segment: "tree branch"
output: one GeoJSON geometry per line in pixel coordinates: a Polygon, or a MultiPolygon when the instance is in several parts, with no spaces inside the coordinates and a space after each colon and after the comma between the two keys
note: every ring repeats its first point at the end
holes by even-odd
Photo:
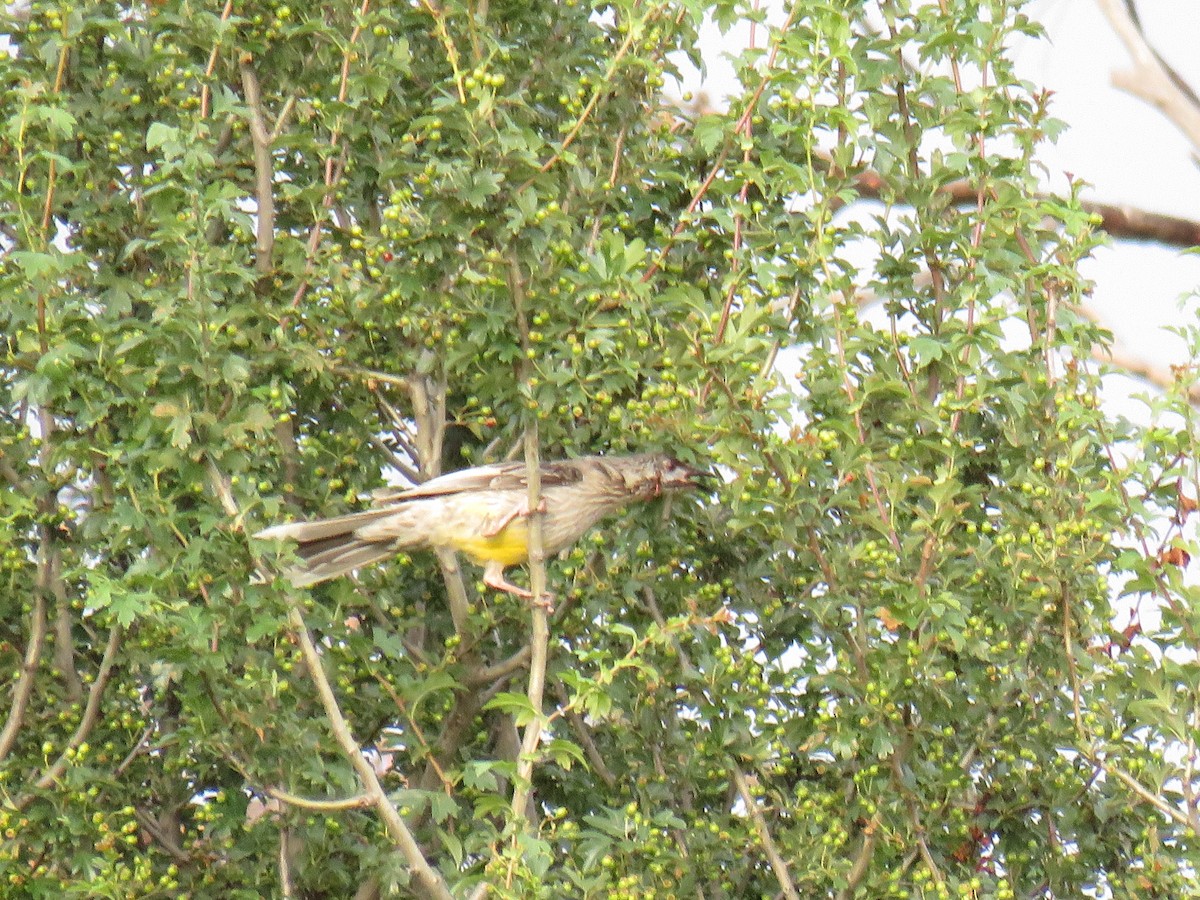
{"type": "Polygon", "coordinates": [[[280,827],[279,832],[279,850],[278,855],[280,888],[282,899],[289,900],[295,896],[295,889],[291,869],[291,847],[290,830],[286,827],[280,827]]]}
{"type": "Polygon", "coordinates": [[[338,811],[350,809],[364,808],[372,805],[372,799],[366,794],[359,794],[348,798],[325,800],[302,797],[276,787],[263,787],[263,792],[274,799],[300,809],[316,811],[338,811]]]}
{"type": "MultiPolygon", "coordinates": [[[[528,538],[531,601],[530,669],[526,694],[535,717],[524,726],[511,806],[514,816],[524,816],[531,789],[534,755],[537,749],[545,722],[543,707],[549,636],[545,561],[543,541],[543,521],[538,430],[536,415],[529,415],[524,432],[524,448],[528,485],[527,507],[529,511],[528,538]]],[[[516,256],[511,256],[509,270],[509,284],[522,346],[527,354],[531,344],[528,323],[526,318],[524,285],[516,256]]],[[[528,379],[528,362],[522,366],[522,380],[528,379]]]]}
{"type": "Polygon", "coordinates": [[[48,527],[43,525],[38,528],[43,533],[38,552],[39,557],[37,583],[34,593],[33,607],[30,616],[29,637],[19,677],[12,691],[12,703],[3,729],[0,733],[0,760],[4,759],[12,749],[23,722],[31,695],[47,631],[47,598],[49,591],[50,556],[57,552],[52,546],[48,527]]]}
{"type": "Polygon", "coordinates": [[[882,812],[877,810],[863,830],[863,840],[858,852],[855,856],[850,870],[847,876],[847,883],[837,896],[838,900],[850,900],[854,895],[859,885],[868,872],[878,838],[879,829],[882,819],[882,812]]]}
{"type": "MultiPolygon", "coordinates": [[[[1170,368],[1156,366],[1138,357],[1119,345],[1112,345],[1103,347],[1093,347],[1092,358],[1099,362],[1113,367],[1114,372],[1144,381],[1164,391],[1171,391],[1178,386],[1180,380],[1170,368]]],[[[1194,406],[1200,406],[1200,384],[1194,384],[1185,391],[1188,402],[1194,406]]]]}
{"type": "Polygon", "coordinates": [[[1127,772],[1102,760],[1093,760],[1108,774],[1116,778],[1132,790],[1136,795],[1172,820],[1186,827],[1192,827],[1188,815],[1168,803],[1159,796],[1145,787],[1135,778],[1127,772]]]}
{"type": "Polygon", "coordinates": [[[153,840],[177,862],[184,863],[192,863],[192,858],[180,844],[176,835],[162,826],[154,816],[142,809],[135,807],[134,816],[138,823],[153,840]]]}
{"type": "Polygon", "coordinates": [[[51,575],[51,585],[55,600],[53,656],[55,666],[61,672],[67,698],[74,703],[82,699],[84,694],[83,685],[76,666],[72,631],[74,622],[65,586],[58,565],[62,561],[60,556],[51,575]]]}
{"type": "Polygon", "coordinates": [[[271,273],[273,266],[272,258],[274,241],[275,221],[273,194],[273,168],[271,154],[271,138],[264,121],[261,92],[257,76],[251,65],[252,56],[244,52],[239,61],[245,99],[249,113],[249,127],[254,153],[256,196],[257,205],[256,268],[263,275],[271,273]]]}
{"type": "Polygon", "coordinates": [[[751,818],[775,876],[780,886],[782,895],[789,900],[799,900],[799,895],[791,878],[786,862],[781,855],[773,839],[762,811],[752,794],[747,779],[736,762],[731,761],[731,771],[737,791],[751,818]]]}
{"type": "MultiPolygon", "coordinates": [[[[394,843],[400,849],[424,895],[439,900],[454,900],[440,874],[429,864],[416,840],[385,792],[374,767],[367,759],[351,731],[325,672],[321,658],[294,597],[288,596],[288,625],[299,646],[309,675],[316,689],[331,729],[344,755],[351,764],[364,788],[365,801],[376,809],[394,843]]],[[[222,498],[230,515],[238,515],[232,496],[222,498]]],[[[220,482],[223,478],[210,457],[210,472],[220,482]]]]}
{"type": "Polygon", "coordinates": [[[365,794],[380,816],[393,840],[406,859],[425,895],[443,900],[452,900],[452,896],[440,875],[429,863],[398,811],[388,798],[375,770],[356,741],[342,713],[327,676],[320,656],[294,599],[289,599],[288,619],[291,631],[298,642],[310,676],[316,688],[332,731],[344,755],[352,765],[365,789],[365,794]]]}
{"type": "Polygon", "coordinates": [[[601,779],[610,790],[617,786],[617,778],[611,771],[599,750],[584,719],[569,703],[569,696],[562,682],[555,680],[555,691],[568,722],[576,734],[592,769],[601,779]]]}
{"type": "MultiPolygon", "coordinates": [[[[1100,219],[1099,227],[1113,237],[1138,241],[1150,241],[1172,246],[1185,247],[1200,246],[1200,222],[1193,220],[1155,213],[1127,205],[1121,205],[1089,200],[1080,200],[1080,208],[1100,219]]],[[[879,174],[873,171],[865,171],[854,176],[854,183],[860,198],[883,199],[885,192],[885,182],[879,174]]],[[[940,188],[939,193],[950,198],[956,206],[977,205],[979,189],[966,181],[955,181],[940,188]]],[[[1039,199],[1052,199],[1050,194],[1036,194],[1039,199]]]]}
{"type": "Polygon", "coordinates": [[[527,665],[531,656],[532,649],[530,645],[526,645],[505,659],[489,666],[485,666],[469,672],[466,678],[466,683],[472,687],[479,687],[507,677],[527,665]]]}
{"type": "Polygon", "coordinates": [[[1149,44],[1140,26],[1124,4],[1116,0],[1096,0],[1099,6],[1132,57],[1134,66],[1132,71],[1115,72],[1112,79],[1114,86],[1136,96],[1160,110],[1187,138],[1196,149],[1200,150],[1200,108],[1194,94],[1149,44]]]}
{"type": "MultiPolygon", "coordinates": [[[[87,702],[81,719],[65,750],[36,783],[36,788],[43,790],[49,787],[62,776],[69,764],[68,752],[77,750],[86,740],[100,718],[100,703],[111,676],[123,631],[119,626],[114,625],[109,632],[109,637],[95,678],[89,690],[87,702]]],[[[32,798],[31,794],[16,803],[22,809],[32,798]]]]}

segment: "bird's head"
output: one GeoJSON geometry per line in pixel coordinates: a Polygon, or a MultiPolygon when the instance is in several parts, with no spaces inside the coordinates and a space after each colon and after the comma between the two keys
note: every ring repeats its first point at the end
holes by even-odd
{"type": "Polygon", "coordinates": [[[710,474],[688,465],[673,457],[665,454],[645,454],[629,458],[629,470],[623,473],[626,485],[631,492],[646,499],[658,496],[666,492],[698,487],[703,479],[710,474]]]}

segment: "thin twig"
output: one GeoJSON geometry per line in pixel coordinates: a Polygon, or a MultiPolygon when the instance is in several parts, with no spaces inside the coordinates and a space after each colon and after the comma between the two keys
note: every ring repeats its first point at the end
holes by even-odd
{"type": "Polygon", "coordinates": [[[466,104],[466,95],[459,57],[457,49],[448,32],[444,10],[436,6],[429,0],[419,0],[420,4],[434,21],[435,32],[446,53],[447,59],[450,65],[460,103],[466,104]]]}
{"type": "Polygon", "coordinates": [[[391,684],[377,672],[372,670],[376,680],[404,716],[409,728],[420,745],[420,749],[426,756],[440,781],[444,792],[449,796],[453,796],[453,785],[442,767],[438,762],[424,733],[408,705],[391,684]]]}
{"type": "MultiPolygon", "coordinates": [[[[204,74],[204,80],[201,86],[200,118],[205,120],[208,116],[211,92],[210,91],[209,82],[214,71],[220,48],[220,40],[213,44],[204,74]]],[[[224,25],[229,19],[233,6],[233,0],[226,0],[219,20],[224,25]]]]}
{"type": "Polygon", "coordinates": [[[148,745],[149,738],[153,735],[158,726],[153,723],[146,727],[137,741],[126,756],[116,768],[113,774],[117,776],[123,774],[142,751],[142,748],[148,745]]]}
{"type": "Polygon", "coordinates": [[[1190,828],[1192,824],[1186,814],[1168,803],[1159,796],[1145,787],[1129,773],[1105,761],[1096,761],[1106,773],[1116,778],[1127,786],[1138,796],[1163,814],[1177,823],[1190,828]]]}
{"type": "MultiPolygon", "coordinates": [[[[324,177],[325,189],[322,201],[322,208],[332,217],[336,196],[336,186],[345,170],[346,154],[341,145],[341,129],[336,125],[331,131],[329,145],[329,155],[326,159],[324,177]]],[[[348,95],[349,70],[351,59],[359,53],[355,46],[359,38],[370,7],[371,0],[362,0],[356,19],[356,23],[344,48],[339,88],[337,100],[339,104],[344,104],[348,95]]],[[[323,232],[323,220],[319,216],[314,220],[309,236],[305,266],[291,300],[293,308],[298,306],[307,291],[317,251],[323,232]]]]}
{"type": "Polygon", "coordinates": [[[278,787],[269,786],[261,789],[266,795],[278,801],[300,809],[315,811],[338,811],[368,807],[372,805],[372,799],[364,793],[347,798],[335,799],[318,799],[308,798],[297,795],[278,787]]]}
{"type": "Polygon", "coordinates": [[[575,709],[569,707],[569,695],[561,681],[556,680],[554,686],[560,705],[565,708],[565,715],[570,726],[574,730],[588,760],[592,771],[601,778],[610,790],[617,786],[617,779],[608,766],[595,742],[591,732],[583,718],[575,709]]]}
{"type": "MultiPolygon", "coordinates": [[[[539,167],[539,173],[545,173],[561,160],[566,151],[578,136],[580,131],[595,109],[603,93],[607,91],[619,66],[631,47],[642,35],[644,26],[662,7],[655,7],[650,9],[637,25],[630,25],[625,39],[610,60],[606,71],[595,87],[587,103],[557,149],[546,162],[539,167]]],[[[517,190],[519,194],[532,183],[534,179],[530,178],[517,190]]]]}
{"type": "MultiPolygon", "coordinates": [[[[47,174],[47,184],[44,198],[41,225],[42,239],[48,239],[53,210],[57,176],[56,157],[50,153],[47,174]]],[[[62,91],[65,74],[72,46],[68,40],[68,21],[65,16],[62,21],[61,30],[62,43],[60,48],[53,91],[56,95],[62,91]]]]}
{"type": "MultiPolygon", "coordinates": [[[[641,280],[644,284],[657,273],[672,248],[675,239],[687,225],[688,218],[697,208],[718,174],[723,171],[730,149],[728,140],[723,146],[716,160],[698,189],[693,196],[668,240],[659,252],[656,259],[643,275],[641,280]]],[[[757,87],[748,101],[742,114],[731,130],[734,135],[743,133],[751,122],[763,93],[773,77],[772,69],[781,43],[787,35],[803,4],[793,1],[788,17],[779,30],[779,39],[773,44],[757,87]]]]}
{"type": "Polygon", "coordinates": [[[149,813],[141,809],[135,809],[134,816],[140,826],[149,834],[156,844],[167,852],[176,862],[185,863],[193,862],[192,858],[183,848],[180,844],[177,835],[171,833],[170,829],[164,828],[160,822],[149,813]]]}

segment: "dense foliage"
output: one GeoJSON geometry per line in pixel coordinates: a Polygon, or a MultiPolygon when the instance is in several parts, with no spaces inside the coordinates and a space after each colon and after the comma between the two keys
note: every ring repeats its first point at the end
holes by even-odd
{"type": "Polygon", "coordinates": [[[1166,418],[1139,452],[1134,428],[1104,421],[1088,356],[1102,335],[1077,309],[1091,225],[1073,199],[1037,196],[1036,146],[1057,129],[1042,94],[1015,79],[1005,52],[1036,29],[1012,2],[797,0],[772,19],[742,3],[513,0],[296,5],[38,1],[10,11],[0,146],[0,648],[8,709],[0,739],[0,867],[11,897],[509,896],[514,897],[1178,897],[1197,890],[1195,614],[1182,576],[1194,485],[1192,422],[1166,418]],[[399,473],[422,476],[518,452],[529,436],[544,457],[663,448],[722,473],[711,493],[632,511],[546,566],[555,597],[542,709],[525,690],[537,662],[527,604],[485,591],[449,557],[416,554],[304,592],[256,575],[268,549],[246,535],[281,518],[343,511],[399,473]],[[719,27],[757,17],[756,44],[737,59],[743,92],[722,112],[663,99],[705,19],[719,27]],[[1153,612],[1123,631],[1111,599],[1122,590],[1153,612]],[[525,733],[543,735],[524,786],[516,752],[525,733]]]}

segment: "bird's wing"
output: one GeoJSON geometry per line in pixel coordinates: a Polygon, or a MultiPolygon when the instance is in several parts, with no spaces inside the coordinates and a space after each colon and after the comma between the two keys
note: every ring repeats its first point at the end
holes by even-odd
{"type": "MultiPolygon", "coordinates": [[[[514,462],[480,466],[446,474],[408,489],[376,491],[372,499],[380,505],[420,498],[489,490],[523,490],[528,488],[527,469],[525,462],[514,462]]],[[[543,464],[541,468],[541,479],[543,486],[559,486],[578,482],[583,479],[582,460],[563,460],[543,464]]]]}

